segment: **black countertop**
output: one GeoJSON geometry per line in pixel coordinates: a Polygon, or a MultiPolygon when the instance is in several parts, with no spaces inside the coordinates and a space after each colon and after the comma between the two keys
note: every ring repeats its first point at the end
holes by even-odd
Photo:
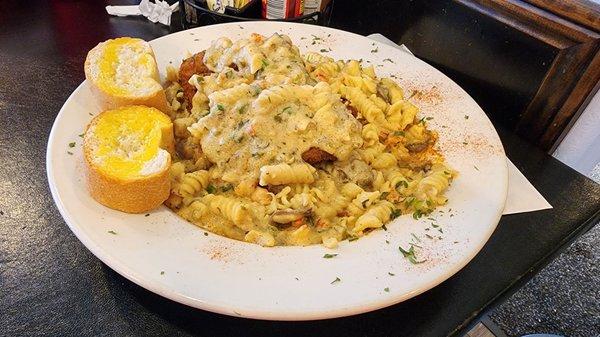
{"type": "Polygon", "coordinates": [[[160,297],[128,281],[101,263],[79,242],[64,223],[50,196],[45,169],[45,150],[51,126],[64,101],[83,79],[83,61],[88,50],[102,40],[122,35],[128,35],[151,39],[168,33],[170,29],[135,18],[109,18],[103,11],[103,1],[17,1],[0,5],[0,224],[0,336],[38,335],[165,335],[190,335],[377,336],[439,336],[461,333],[476,318],[531,277],[568,243],[594,225],[600,217],[600,186],[501,128],[499,132],[508,156],[555,208],[548,210],[502,217],[497,229],[482,251],[460,272],[437,287],[415,298],[383,310],[341,319],[296,323],[261,321],[229,317],[193,309],[160,297]]]}

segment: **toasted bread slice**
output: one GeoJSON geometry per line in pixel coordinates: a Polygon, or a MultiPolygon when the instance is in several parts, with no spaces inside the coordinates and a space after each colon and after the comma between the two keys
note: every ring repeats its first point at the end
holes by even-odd
{"type": "Polygon", "coordinates": [[[143,105],[157,108],[163,112],[169,113],[169,109],[164,91],[160,83],[159,74],[153,51],[148,43],[141,39],[126,37],[116,38],[101,43],[88,52],[84,67],[86,79],[90,82],[90,87],[102,110],[112,109],[128,105],[143,105]]]}
{"type": "Polygon", "coordinates": [[[100,203],[108,207],[128,213],[141,213],[155,208],[168,198],[170,191],[169,171],[174,145],[173,126],[170,118],[155,108],[141,106],[128,106],[102,112],[91,121],[85,132],[83,145],[88,186],[91,196],[100,203]]]}

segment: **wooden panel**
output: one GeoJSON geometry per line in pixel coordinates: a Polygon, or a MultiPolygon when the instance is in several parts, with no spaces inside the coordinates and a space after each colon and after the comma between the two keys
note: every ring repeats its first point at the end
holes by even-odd
{"type": "Polygon", "coordinates": [[[596,84],[600,78],[600,69],[593,67],[592,62],[598,53],[600,45],[598,33],[564,19],[554,14],[524,2],[516,0],[458,0],[463,4],[492,17],[559,50],[536,93],[526,109],[522,114],[516,129],[519,134],[535,142],[546,150],[552,150],[568,129],[569,122],[578,116],[583,105],[595,90],[596,84]]]}
{"type": "Polygon", "coordinates": [[[571,21],[596,31],[600,31],[600,5],[590,0],[525,0],[529,3],[543,9],[567,19],[571,21]]]}

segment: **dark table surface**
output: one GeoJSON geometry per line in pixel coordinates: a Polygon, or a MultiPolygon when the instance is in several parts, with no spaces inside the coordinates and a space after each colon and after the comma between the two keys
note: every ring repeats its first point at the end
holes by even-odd
{"type": "Polygon", "coordinates": [[[103,12],[104,1],[56,1],[0,2],[0,320],[0,336],[38,335],[163,335],[167,336],[182,335],[383,336],[438,336],[463,333],[471,322],[530,278],[567,244],[595,224],[600,216],[600,186],[510,133],[498,128],[508,156],[555,208],[548,210],[502,217],[497,229],[482,251],[461,271],[437,287],[415,298],[389,308],[351,317],[332,320],[293,323],[249,320],[218,315],[190,308],[160,297],[128,281],[97,260],[75,237],[62,220],[49,193],[45,169],[45,150],[51,126],[64,101],[84,78],[82,65],[87,51],[102,40],[123,35],[152,39],[169,33],[169,29],[137,18],[111,18],[103,12]]]}

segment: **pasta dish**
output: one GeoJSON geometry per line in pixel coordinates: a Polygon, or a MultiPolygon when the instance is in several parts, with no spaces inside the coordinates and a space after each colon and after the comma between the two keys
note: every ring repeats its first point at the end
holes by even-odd
{"type": "Polygon", "coordinates": [[[399,85],[390,79],[377,77],[373,66],[366,67],[358,60],[341,61],[313,52],[302,55],[288,36],[276,34],[269,37],[253,34],[247,38],[234,41],[224,37],[214,41],[209,48],[184,60],[178,70],[172,67],[167,68],[168,85],[164,91],[172,110],[171,117],[174,127],[176,152],[170,171],[171,193],[165,204],[183,218],[216,234],[265,246],[322,244],[332,248],[345,239],[354,240],[375,229],[382,228],[392,219],[406,213],[417,218],[446,203],[445,191],[456,174],[435,149],[437,134],[427,128],[427,120],[418,116],[418,108],[410,102],[399,85]]]}

